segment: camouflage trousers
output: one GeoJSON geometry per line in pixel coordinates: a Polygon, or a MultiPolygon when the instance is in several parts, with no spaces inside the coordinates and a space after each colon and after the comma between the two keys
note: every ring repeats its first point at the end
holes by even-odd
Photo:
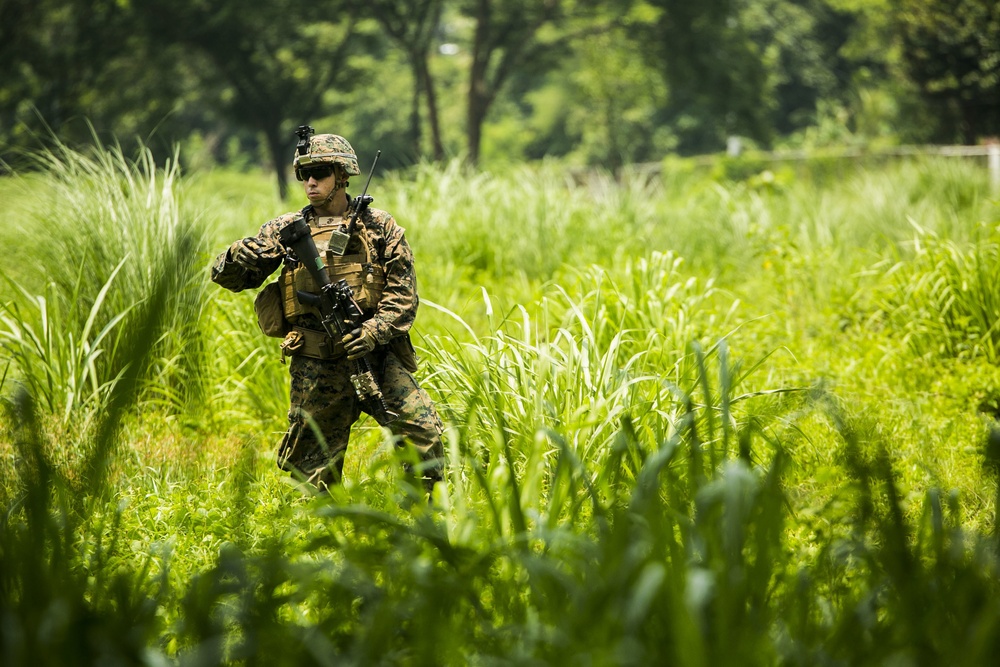
{"type": "MultiPolygon", "coordinates": [[[[290,395],[289,428],[281,443],[278,454],[278,464],[282,469],[302,475],[318,488],[340,482],[351,428],[365,409],[355,392],[351,379],[355,365],[345,357],[323,360],[295,355],[290,362],[291,386],[290,395]]],[[[388,409],[398,414],[398,418],[390,423],[380,423],[398,437],[398,447],[413,447],[422,461],[424,483],[428,487],[441,478],[443,450],[441,438],[442,424],[429,397],[394,354],[380,347],[369,358],[378,378],[388,409]]]]}

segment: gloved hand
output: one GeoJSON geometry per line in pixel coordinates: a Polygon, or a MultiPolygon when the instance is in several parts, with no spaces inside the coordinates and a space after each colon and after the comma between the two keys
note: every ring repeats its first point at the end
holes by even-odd
{"type": "Polygon", "coordinates": [[[354,360],[362,357],[374,350],[376,342],[373,334],[363,327],[359,327],[344,336],[342,340],[349,360],[354,360]]]}
{"type": "Polygon", "coordinates": [[[247,269],[256,269],[262,259],[276,259],[281,257],[282,253],[281,249],[275,245],[267,243],[256,237],[248,237],[233,243],[230,249],[230,256],[233,262],[247,269]]]}

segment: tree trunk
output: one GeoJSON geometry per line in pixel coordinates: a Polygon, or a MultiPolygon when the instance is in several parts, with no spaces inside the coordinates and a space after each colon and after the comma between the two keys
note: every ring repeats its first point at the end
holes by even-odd
{"type": "Polygon", "coordinates": [[[608,130],[608,146],[606,156],[606,165],[610,172],[617,177],[623,165],[623,153],[619,136],[620,118],[616,111],[614,98],[607,100],[604,110],[605,123],[608,130]]]}
{"type": "Polygon", "coordinates": [[[279,196],[282,201],[286,199],[288,192],[287,157],[284,153],[284,146],[279,129],[275,127],[264,129],[266,141],[272,164],[275,170],[279,196]]]}
{"type": "Polygon", "coordinates": [[[423,80],[423,89],[426,97],[428,122],[430,129],[433,159],[438,162],[444,160],[444,152],[440,130],[440,124],[437,106],[435,86],[428,63],[426,52],[419,61],[420,76],[423,80]]]}
{"type": "Polygon", "coordinates": [[[412,100],[411,104],[410,119],[409,137],[415,160],[419,160],[422,155],[422,134],[420,112],[420,103],[423,86],[423,82],[417,56],[411,52],[410,54],[412,75],[414,79],[412,100]]]}
{"type": "Polygon", "coordinates": [[[478,165],[480,156],[482,133],[482,126],[489,106],[486,76],[490,52],[487,43],[491,27],[491,13],[490,0],[478,0],[476,8],[476,25],[474,38],[467,109],[467,140],[468,158],[471,164],[478,165]]]}

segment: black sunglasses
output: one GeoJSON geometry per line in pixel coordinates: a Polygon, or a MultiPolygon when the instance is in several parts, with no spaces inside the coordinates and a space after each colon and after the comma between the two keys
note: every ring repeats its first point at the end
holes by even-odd
{"type": "Polygon", "coordinates": [[[305,168],[298,171],[299,180],[305,181],[313,178],[318,181],[322,180],[331,176],[334,172],[334,167],[330,165],[323,165],[310,168],[305,168]]]}

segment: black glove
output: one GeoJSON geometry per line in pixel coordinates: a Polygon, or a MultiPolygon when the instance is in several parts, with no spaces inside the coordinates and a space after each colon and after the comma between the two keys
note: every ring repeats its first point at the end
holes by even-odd
{"type": "Polygon", "coordinates": [[[344,335],[343,340],[344,347],[348,354],[348,360],[354,360],[363,357],[372,351],[376,346],[376,342],[374,336],[366,329],[359,327],[349,333],[344,335]]]}

